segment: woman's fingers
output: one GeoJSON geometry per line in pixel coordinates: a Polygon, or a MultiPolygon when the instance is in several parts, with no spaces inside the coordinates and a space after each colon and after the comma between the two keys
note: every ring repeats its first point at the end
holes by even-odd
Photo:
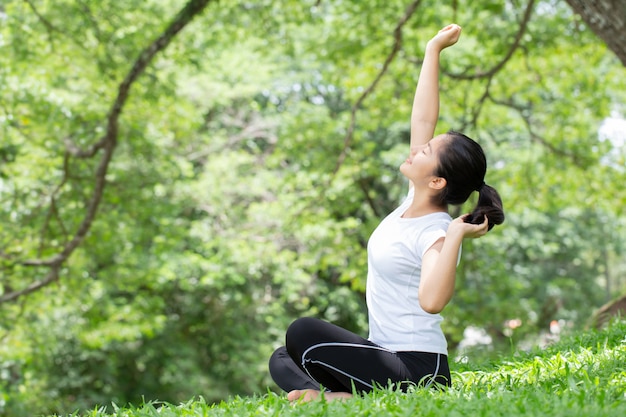
{"type": "Polygon", "coordinates": [[[457,42],[460,36],[461,31],[461,27],[456,24],[450,24],[440,30],[436,36],[433,39],[442,49],[452,45],[457,42]]]}

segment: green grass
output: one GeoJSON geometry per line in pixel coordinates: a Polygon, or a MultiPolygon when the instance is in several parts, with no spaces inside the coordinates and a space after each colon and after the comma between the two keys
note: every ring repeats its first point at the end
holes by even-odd
{"type": "Polygon", "coordinates": [[[71,415],[75,417],[98,417],[261,416],[396,416],[446,417],[467,416],[534,416],[569,417],[626,416],[626,322],[614,324],[602,332],[591,331],[572,336],[548,348],[474,365],[464,365],[453,374],[453,387],[445,391],[419,390],[409,393],[381,390],[345,401],[328,403],[320,401],[304,404],[290,404],[284,396],[273,393],[251,397],[237,397],[219,404],[208,404],[200,398],[181,405],[176,405],[153,402],[136,407],[120,408],[114,406],[71,415]]]}

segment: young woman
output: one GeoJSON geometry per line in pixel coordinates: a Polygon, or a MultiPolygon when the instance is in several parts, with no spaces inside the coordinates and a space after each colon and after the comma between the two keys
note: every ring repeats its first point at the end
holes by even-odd
{"type": "Polygon", "coordinates": [[[419,386],[450,385],[450,375],[447,357],[447,344],[440,326],[441,312],[453,295],[456,269],[463,239],[483,236],[494,225],[504,221],[501,199],[495,189],[485,184],[486,159],[481,147],[463,134],[450,132],[433,137],[439,114],[439,57],[442,50],[456,43],[462,29],[454,24],[445,27],[428,42],[415,94],[411,119],[411,139],[409,156],[399,169],[410,182],[406,200],[382,221],[370,238],[368,245],[368,272],[366,294],[369,318],[369,335],[366,339],[329,323],[311,318],[299,318],[287,329],[286,346],[276,350],[270,359],[270,373],[279,387],[288,392],[288,400],[310,400],[317,397],[323,388],[325,399],[342,398],[392,384],[403,389],[412,384],[419,386]],[[478,203],[473,212],[452,220],[448,213],[448,206],[464,203],[474,191],[478,191],[478,203]]]}

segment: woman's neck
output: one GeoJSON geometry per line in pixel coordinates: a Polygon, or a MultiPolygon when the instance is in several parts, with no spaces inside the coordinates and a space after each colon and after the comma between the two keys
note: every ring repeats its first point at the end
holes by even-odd
{"type": "Polygon", "coordinates": [[[418,193],[418,190],[414,190],[417,192],[414,195],[413,200],[411,204],[407,210],[402,214],[401,218],[414,218],[423,216],[429,214],[439,212],[448,212],[448,208],[447,205],[438,205],[433,203],[431,196],[426,193],[418,193]]]}

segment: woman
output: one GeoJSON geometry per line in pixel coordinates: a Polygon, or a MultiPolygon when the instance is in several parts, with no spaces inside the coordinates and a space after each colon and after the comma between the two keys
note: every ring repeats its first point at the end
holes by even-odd
{"type": "Polygon", "coordinates": [[[399,169],[409,181],[409,191],[406,200],[382,221],[370,238],[368,245],[368,272],[366,294],[369,318],[369,338],[365,339],[344,329],[313,318],[298,319],[289,328],[286,335],[286,346],[276,350],[270,359],[270,373],[277,384],[288,393],[289,401],[315,399],[323,388],[325,399],[344,398],[391,384],[406,390],[407,385],[428,386],[450,385],[446,340],[440,326],[441,312],[453,295],[456,269],[463,239],[483,236],[493,225],[502,223],[504,219],[501,200],[496,191],[484,183],[486,160],[481,147],[474,141],[459,133],[451,132],[433,137],[439,114],[439,55],[442,50],[456,43],[462,28],[453,24],[444,28],[428,42],[415,94],[411,119],[410,155],[399,169]],[[473,212],[452,220],[448,213],[448,206],[464,203],[474,190],[479,193],[477,206],[473,212]]]}

